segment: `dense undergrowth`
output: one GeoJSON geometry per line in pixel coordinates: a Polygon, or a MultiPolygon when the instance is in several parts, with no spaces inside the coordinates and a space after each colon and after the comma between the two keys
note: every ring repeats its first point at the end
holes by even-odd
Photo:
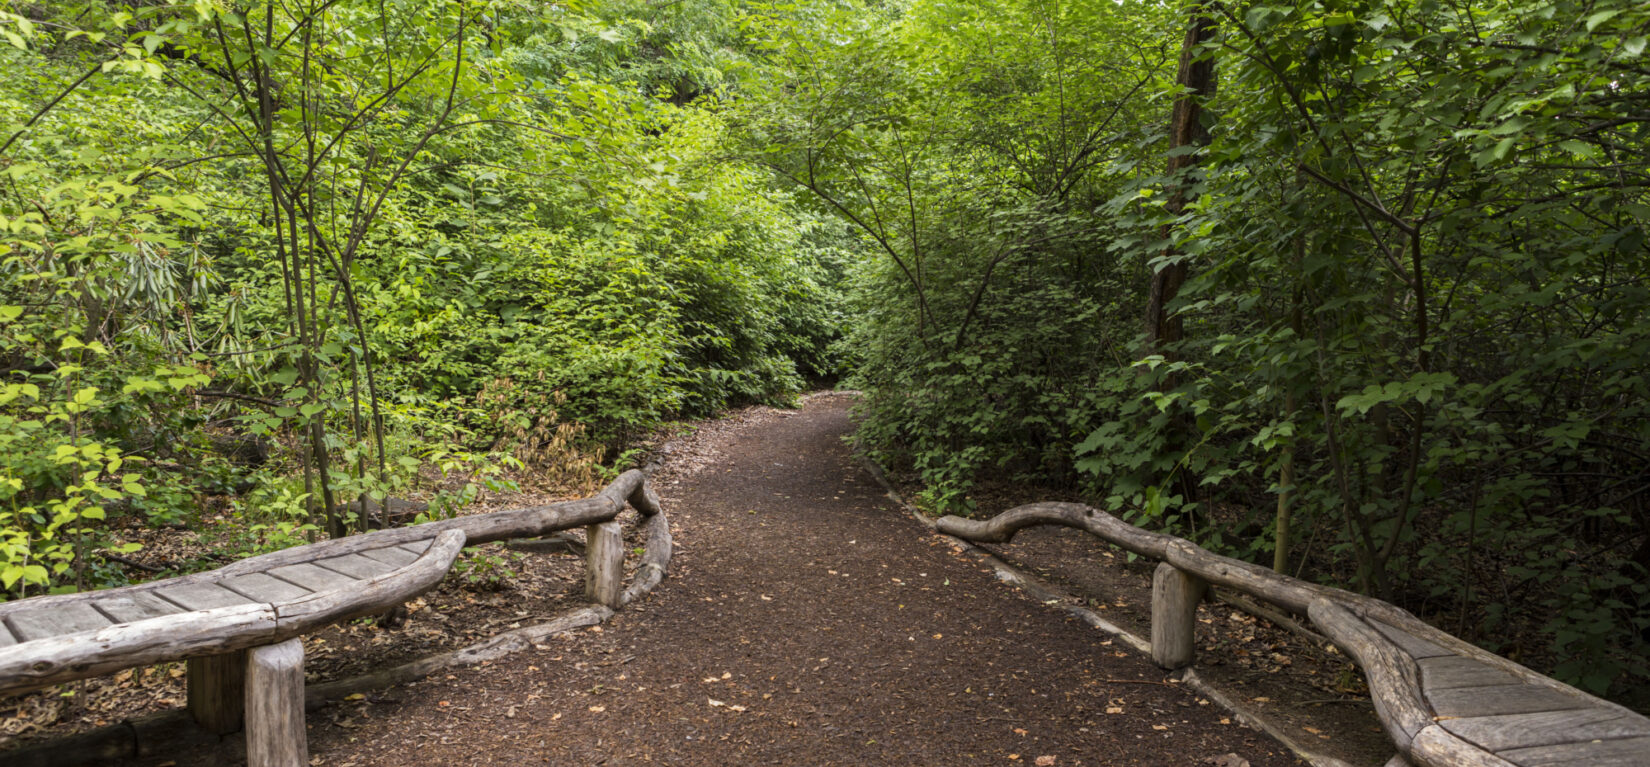
{"type": "Polygon", "coordinates": [[[1582,686],[1646,707],[1650,676],[1650,417],[1646,379],[1650,108],[1643,97],[1649,13],[1632,2],[1517,3],[1341,2],[1153,5],[1149,3],[1000,1],[963,4],[927,2],[773,15],[766,48],[785,76],[749,115],[762,158],[781,176],[854,223],[878,253],[854,271],[856,380],[863,389],[861,441],[880,461],[918,476],[934,511],[972,513],[974,492],[1005,482],[1029,482],[1080,493],[1138,523],[1171,530],[1223,551],[1392,599],[1460,634],[1582,686]]]}
{"type": "Polygon", "coordinates": [[[806,383],[836,374],[831,344],[841,323],[835,286],[853,242],[839,224],[799,207],[755,168],[723,157],[722,71],[740,56],[727,8],[715,3],[540,8],[509,3],[117,4],[69,3],[6,5],[0,75],[0,240],[5,391],[0,397],[0,588],[9,596],[109,585],[124,575],[95,551],[124,552],[102,524],[111,513],[200,528],[206,498],[234,496],[236,539],[251,547],[275,546],[367,525],[371,501],[444,476],[438,511],[523,474],[552,473],[577,485],[624,466],[626,449],[663,423],[749,402],[785,403],[806,383]]]}
{"type": "Polygon", "coordinates": [[[1650,677],[1650,417],[1643,362],[1650,350],[1647,11],[1628,0],[1443,4],[1427,0],[1165,5],[1105,0],[857,3],[684,2],[247,5],[9,3],[0,48],[0,275],[5,389],[0,395],[0,573],[7,596],[118,582],[122,573],[92,553],[115,544],[100,521],[111,512],[196,525],[200,498],[233,492],[252,547],[360,527],[360,503],[441,474],[452,504],[527,467],[578,483],[621,466],[637,438],[663,422],[747,402],[783,402],[804,385],[846,374],[863,392],[859,441],[881,461],[919,478],[935,511],[970,513],[981,488],[1012,481],[1076,492],[1131,519],[1285,571],[1385,596],[1462,635],[1582,686],[1643,707],[1650,677]]]}

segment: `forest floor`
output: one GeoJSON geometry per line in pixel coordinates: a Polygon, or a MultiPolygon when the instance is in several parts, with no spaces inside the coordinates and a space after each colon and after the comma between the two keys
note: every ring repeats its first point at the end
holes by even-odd
{"type": "MultiPolygon", "coordinates": [[[[520,654],[339,703],[309,717],[312,765],[341,767],[424,764],[713,765],[1249,765],[1301,765],[1285,748],[1173,679],[1122,642],[997,582],[992,570],[927,530],[889,499],[847,447],[850,397],[822,394],[797,412],[758,408],[704,426],[669,453],[654,480],[673,523],[678,549],[666,582],[601,626],[565,634],[520,654]]],[[[521,605],[521,589],[481,595],[444,585],[397,631],[359,622],[307,643],[322,677],[353,673],[380,652],[406,658],[408,637],[485,633],[489,623],[532,622],[545,604],[521,605]]],[[[1336,661],[1310,667],[1248,618],[1217,608],[1207,620],[1220,623],[1206,649],[1244,676],[1299,677],[1295,686],[1270,693],[1287,698],[1356,699],[1324,688],[1336,661]]],[[[1128,590],[1088,599],[1122,623],[1147,602],[1135,566],[1059,539],[1026,535],[1032,545],[1008,547],[1046,575],[1063,568],[1075,574],[1050,579],[1083,593],[1132,583],[1128,590]]],[[[534,556],[521,570],[552,569],[533,580],[537,601],[575,604],[579,559],[534,556]]],[[[238,761],[239,737],[217,745],[183,744],[139,764],[218,765],[238,761]]],[[[1305,732],[1339,741],[1338,727],[1358,730],[1348,761],[1379,764],[1384,754],[1357,753],[1372,719],[1354,714],[1347,720],[1302,725],[1305,732]]]]}

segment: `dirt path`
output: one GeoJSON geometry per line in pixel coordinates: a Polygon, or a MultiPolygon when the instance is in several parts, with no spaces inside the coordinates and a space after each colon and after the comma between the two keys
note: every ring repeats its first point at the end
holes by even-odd
{"type": "Polygon", "coordinates": [[[326,719],[311,715],[311,752],[319,765],[637,765],[895,765],[1196,765],[1231,752],[1257,766],[1297,764],[1276,743],[1227,719],[1222,711],[1166,679],[1149,661],[1079,622],[1018,595],[891,506],[840,440],[849,430],[847,397],[814,397],[802,411],[727,428],[710,437],[720,458],[693,476],[660,484],[681,545],[669,579],[647,598],[605,624],[491,665],[453,672],[343,706],[326,719]]]}

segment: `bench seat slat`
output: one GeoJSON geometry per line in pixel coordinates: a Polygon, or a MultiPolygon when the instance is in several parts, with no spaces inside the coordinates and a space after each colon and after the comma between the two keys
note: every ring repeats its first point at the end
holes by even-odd
{"type": "Polygon", "coordinates": [[[1586,709],[1479,717],[1442,719],[1438,723],[1454,734],[1487,750],[1498,753],[1508,750],[1582,742],[1593,740],[1637,736],[1650,736],[1650,723],[1619,712],[1606,709],[1590,708],[1586,709]]]}
{"type": "Polygon", "coordinates": [[[1521,684],[1521,680],[1511,674],[1471,658],[1456,656],[1443,656],[1418,659],[1421,672],[1421,682],[1424,689],[1430,690],[1513,685],[1521,684]]]}
{"type": "Polygon", "coordinates": [[[420,556],[428,549],[433,539],[422,539],[401,544],[397,547],[420,556]]]}
{"type": "Polygon", "coordinates": [[[111,621],[99,612],[88,602],[78,602],[37,610],[24,611],[9,616],[9,621],[22,640],[30,641],[94,630],[111,625],[111,621]]]}
{"type": "Polygon", "coordinates": [[[250,573],[223,581],[225,586],[256,601],[270,603],[276,603],[305,596],[311,592],[307,589],[278,579],[264,573],[250,573]]]}
{"type": "Polygon", "coordinates": [[[359,581],[348,576],[307,563],[300,563],[276,568],[268,571],[269,574],[282,580],[293,583],[316,592],[354,587],[359,581]]]}
{"type": "Polygon", "coordinates": [[[17,640],[13,636],[11,630],[2,622],[0,622],[0,647],[5,647],[15,644],[17,640]]]}
{"type": "Polygon", "coordinates": [[[396,568],[388,564],[357,554],[351,554],[317,561],[316,564],[327,569],[342,573],[356,579],[368,579],[388,572],[396,568]]]}
{"type": "Polygon", "coordinates": [[[155,593],[190,610],[204,610],[252,603],[254,601],[209,582],[198,582],[165,586],[156,589],[155,593]]]}
{"type": "Polygon", "coordinates": [[[1570,744],[1509,750],[1498,755],[1522,767],[1643,767],[1650,759],[1650,736],[1605,740],[1580,745],[1570,744]]]}
{"type": "Polygon", "coordinates": [[[392,546],[383,548],[362,551],[361,555],[397,568],[404,566],[416,560],[418,555],[404,549],[392,546]]]}
{"type": "Polygon", "coordinates": [[[1367,622],[1382,635],[1412,657],[1418,659],[1433,657],[1454,656],[1456,653],[1377,619],[1372,619],[1367,622]]]}
{"type": "Polygon", "coordinates": [[[1423,690],[1428,702],[1439,717],[1475,717],[1583,709],[1591,707],[1587,700],[1547,687],[1524,684],[1433,690],[1423,690]]]}
{"type": "Polygon", "coordinates": [[[128,623],[149,618],[179,613],[184,609],[178,606],[147,592],[132,592],[126,594],[114,595],[94,600],[99,609],[120,623],[128,623]]]}

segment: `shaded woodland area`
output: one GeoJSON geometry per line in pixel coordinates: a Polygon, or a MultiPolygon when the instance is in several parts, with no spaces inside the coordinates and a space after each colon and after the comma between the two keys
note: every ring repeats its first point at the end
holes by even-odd
{"type": "Polygon", "coordinates": [[[1383,597],[1508,657],[1642,709],[1650,703],[1650,399],[1643,373],[1649,351],[1650,11],[1639,2],[1302,2],[1284,5],[1030,0],[842,2],[310,2],[283,4],[11,1],[0,6],[0,465],[0,584],[9,598],[146,577],[131,529],[184,525],[228,558],[367,527],[386,495],[432,496],[434,516],[514,482],[547,480],[584,489],[634,462],[633,449],[671,422],[840,380],[862,391],[858,441],[874,459],[921,482],[926,507],[956,514],[1017,488],[1053,488],[1237,557],[1383,597]]]}

